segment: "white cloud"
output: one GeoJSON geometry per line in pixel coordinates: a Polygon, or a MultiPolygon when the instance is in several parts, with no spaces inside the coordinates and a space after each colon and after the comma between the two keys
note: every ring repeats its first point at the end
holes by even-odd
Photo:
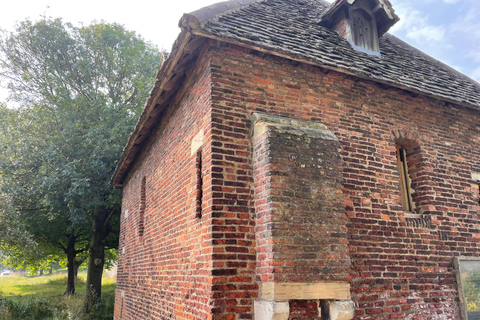
{"type": "Polygon", "coordinates": [[[458,18],[451,26],[452,31],[461,35],[465,37],[468,37],[472,39],[480,40],[480,22],[478,18],[480,14],[480,9],[475,5],[470,5],[466,14],[458,18]]]}
{"type": "Polygon", "coordinates": [[[440,41],[444,39],[445,35],[445,26],[423,25],[425,26],[410,28],[407,33],[407,37],[414,40],[420,41],[424,40],[429,41],[440,41]]]}
{"type": "Polygon", "coordinates": [[[443,0],[445,3],[450,4],[454,4],[460,1],[461,0],[443,0]]]}
{"type": "Polygon", "coordinates": [[[395,9],[401,20],[396,25],[392,27],[391,32],[394,33],[398,31],[403,32],[407,38],[420,42],[423,41],[433,42],[431,41],[444,41],[446,29],[444,25],[434,25],[429,23],[428,16],[416,9],[410,4],[406,2],[399,2],[395,1],[395,9]]]}
{"type": "Polygon", "coordinates": [[[479,48],[473,48],[473,50],[470,50],[467,55],[468,57],[473,58],[474,61],[480,63],[480,45],[479,48]]]}
{"type": "Polygon", "coordinates": [[[457,18],[455,22],[451,24],[450,28],[454,36],[458,39],[463,39],[463,54],[461,54],[468,62],[464,69],[469,69],[468,75],[480,83],[480,22],[478,18],[480,14],[480,8],[478,0],[470,0],[463,3],[467,13],[457,18]]]}

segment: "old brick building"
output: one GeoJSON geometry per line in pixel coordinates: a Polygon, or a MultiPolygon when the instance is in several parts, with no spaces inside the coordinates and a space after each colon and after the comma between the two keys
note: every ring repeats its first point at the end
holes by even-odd
{"type": "Polygon", "coordinates": [[[461,319],[467,313],[457,279],[459,262],[479,257],[480,85],[385,32],[398,20],[388,0],[337,0],[333,5],[320,0],[231,0],[184,15],[180,22],[182,30],[168,59],[161,66],[156,84],[118,165],[112,184],[123,189],[123,199],[115,319],[203,319],[228,320],[251,319],[461,319]]]}

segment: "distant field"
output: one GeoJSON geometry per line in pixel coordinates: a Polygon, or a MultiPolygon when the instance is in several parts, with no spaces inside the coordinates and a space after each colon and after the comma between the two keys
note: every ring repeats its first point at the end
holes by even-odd
{"type": "Polygon", "coordinates": [[[102,303],[89,315],[85,315],[81,311],[85,289],[85,285],[86,273],[81,273],[76,286],[76,295],[72,297],[64,297],[63,294],[65,290],[67,278],[65,274],[58,274],[47,276],[26,277],[13,275],[0,277],[0,298],[6,298],[0,307],[0,320],[38,320],[42,319],[61,320],[66,320],[113,319],[113,312],[114,294],[116,283],[116,279],[107,277],[103,277],[102,296],[102,303]]]}

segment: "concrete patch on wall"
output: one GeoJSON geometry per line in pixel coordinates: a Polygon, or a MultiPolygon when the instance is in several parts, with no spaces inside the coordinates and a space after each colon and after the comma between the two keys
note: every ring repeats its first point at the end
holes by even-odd
{"type": "Polygon", "coordinates": [[[191,145],[191,155],[195,154],[198,150],[202,148],[204,141],[204,131],[205,130],[201,129],[192,140],[191,145]]]}

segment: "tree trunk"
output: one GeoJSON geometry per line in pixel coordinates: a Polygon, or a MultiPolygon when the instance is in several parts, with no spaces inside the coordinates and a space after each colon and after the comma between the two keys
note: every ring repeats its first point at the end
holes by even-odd
{"type": "Polygon", "coordinates": [[[80,266],[82,262],[79,262],[76,258],[74,261],[74,277],[75,281],[77,281],[78,275],[78,271],[80,266]]]}
{"type": "Polygon", "coordinates": [[[108,223],[109,215],[105,207],[97,207],[95,210],[95,214],[92,220],[92,233],[90,242],[86,289],[84,304],[84,310],[88,312],[100,300],[101,296],[102,279],[105,254],[105,241],[110,230],[109,221],[108,223]]]}
{"type": "Polygon", "coordinates": [[[45,270],[41,269],[39,271],[39,276],[43,276],[44,275],[44,271],[45,270]]]}
{"type": "Polygon", "coordinates": [[[76,259],[75,242],[76,238],[72,235],[70,235],[69,238],[68,244],[66,249],[65,252],[67,256],[67,268],[68,272],[67,281],[67,287],[65,292],[64,295],[71,295],[75,294],[75,263],[76,259]]]}

